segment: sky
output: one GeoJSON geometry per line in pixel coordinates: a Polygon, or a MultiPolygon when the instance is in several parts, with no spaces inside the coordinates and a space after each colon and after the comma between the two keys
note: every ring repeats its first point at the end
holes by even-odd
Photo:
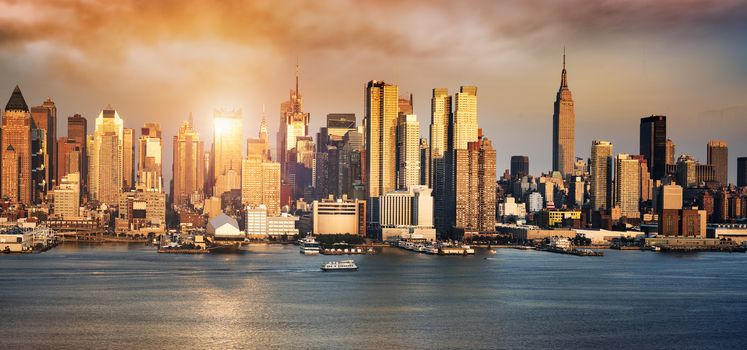
{"type": "Polygon", "coordinates": [[[0,0],[0,100],[19,84],[29,105],[39,105],[48,96],[58,105],[58,137],[66,134],[66,117],[78,112],[88,119],[90,131],[100,110],[110,103],[128,126],[137,130],[146,122],[159,121],[163,126],[165,186],[171,178],[172,137],[191,112],[203,138],[210,141],[212,111],[216,108],[242,108],[246,137],[257,135],[264,105],[273,144],[278,125],[280,103],[287,99],[294,82],[296,61],[300,63],[300,87],[305,110],[311,113],[310,130],[314,136],[328,113],[354,112],[362,123],[364,86],[368,80],[382,80],[399,85],[401,94],[412,94],[423,137],[428,135],[431,89],[446,86],[453,95],[462,84],[478,86],[478,123],[497,150],[498,173],[509,167],[510,155],[529,155],[531,173],[538,174],[551,168],[552,106],[559,85],[563,48],[567,54],[568,81],[576,106],[576,156],[588,158],[592,139],[610,140],[616,153],[638,153],[639,118],[659,113],[668,117],[668,136],[675,141],[677,154],[688,153],[706,163],[706,144],[711,138],[729,142],[730,180],[736,180],[736,157],[747,156],[747,22],[747,2],[734,0],[582,1],[385,1],[184,1],[0,0]]]}

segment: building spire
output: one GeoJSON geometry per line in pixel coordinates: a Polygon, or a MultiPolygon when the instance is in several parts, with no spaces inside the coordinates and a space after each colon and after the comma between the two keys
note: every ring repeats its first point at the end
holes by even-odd
{"type": "Polygon", "coordinates": [[[566,63],[566,60],[565,47],[563,49],[563,66],[561,78],[561,88],[566,88],[568,87],[567,80],[566,63]]]}
{"type": "Polygon", "coordinates": [[[297,98],[300,95],[299,90],[299,59],[297,55],[296,72],[296,85],[295,90],[297,98]]]}

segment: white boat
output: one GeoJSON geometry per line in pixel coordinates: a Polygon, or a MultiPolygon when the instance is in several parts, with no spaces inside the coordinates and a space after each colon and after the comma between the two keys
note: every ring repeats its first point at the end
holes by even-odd
{"type": "Polygon", "coordinates": [[[343,260],[341,261],[331,261],[321,266],[321,271],[357,271],[358,267],[353,260],[343,260]]]}
{"type": "Polygon", "coordinates": [[[299,252],[305,255],[318,255],[320,252],[320,244],[311,236],[307,236],[299,241],[299,252]]]}

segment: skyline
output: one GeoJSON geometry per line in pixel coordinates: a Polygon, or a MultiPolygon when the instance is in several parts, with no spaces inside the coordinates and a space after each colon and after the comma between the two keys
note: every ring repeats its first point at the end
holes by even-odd
{"type": "MultiPolygon", "coordinates": [[[[692,1],[690,6],[680,6],[678,1],[653,4],[609,2],[597,5],[569,6],[580,13],[576,14],[547,2],[533,17],[525,27],[537,26],[532,30],[511,32],[507,27],[525,25],[488,23],[486,14],[509,8],[511,14],[526,19],[528,5],[483,4],[454,12],[460,19],[453,30],[435,28],[450,5],[430,6],[421,27],[394,28],[391,42],[365,31],[372,16],[394,8],[393,18],[415,18],[427,5],[415,2],[400,6],[386,3],[374,10],[370,4],[331,6],[330,1],[312,6],[302,15],[291,10],[302,3],[275,4],[278,11],[307,21],[280,21],[290,28],[239,27],[247,37],[226,33],[226,26],[242,24],[231,16],[225,25],[210,21],[227,8],[207,9],[199,0],[177,10],[156,28],[146,20],[159,11],[162,3],[137,8],[143,19],[133,19],[132,5],[124,4],[93,8],[74,4],[0,3],[0,22],[6,26],[0,41],[1,87],[9,95],[16,83],[21,86],[29,105],[37,105],[50,95],[58,107],[58,130],[63,131],[66,117],[79,112],[90,121],[109,103],[123,117],[126,127],[138,128],[147,122],[161,122],[165,140],[170,140],[190,112],[194,112],[196,128],[207,143],[211,140],[212,109],[223,107],[243,109],[244,139],[257,136],[263,105],[267,106],[267,118],[271,144],[275,146],[279,107],[294,83],[295,60],[301,58],[300,89],[304,99],[304,110],[311,113],[310,132],[315,134],[329,113],[354,112],[360,124],[363,117],[362,93],[366,81],[375,79],[398,85],[401,94],[414,93],[414,110],[420,124],[422,137],[429,138],[430,89],[443,86],[455,92],[461,84],[479,87],[478,122],[497,150],[498,173],[509,167],[511,155],[529,155],[531,175],[551,169],[552,101],[560,82],[563,45],[567,48],[567,69],[576,104],[576,155],[588,159],[592,139],[610,140],[618,153],[638,154],[638,124],[641,117],[660,113],[669,118],[668,133],[677,146],[677,155],[687,153],[706,163],[706,143],[712,139],[725,140],[730,147],[729,181],[736,181],[736,158],[747,154],[747,142],[740,134],[747,111],[747,70],[740,64],[747,57],[745,44],[737,40],[745,29],[746,5],[735,2],[692,1]],[[59,10],[59,25],[69,25],[77,19],[96,29],[84,33],[75,24],[62,33],[32,34],[54,9],[59,10]],[[352,5],[372,10],[366,16],[348,13],[338,40],[322,22],[325,17],[343,12],[352,5]],[[97,14],[115,14],[135,21],[116,30],[92,19],[97,14]],[[28,11],[36,10],[22,21],[12,20],[19,11],[28,11]],[[201,29],[177,29],[180,19],[201,29]],[[249,34],[266,31],[278,38],[258,38],[249,34]],[[348,36],[357,31],[368,39],[359,42],[348,36]],[[442,41],[450,45],[448,50],[432,51],[442,41]],[[320,24],[316,31],[299,31],[310,24],[320,24]],[[525,133],[512,132],[517,128],[530,132],[531,143],[525,133]],[[548,20],[554,9],[561,18],[548,20]],[[194,21],[184,19],[190,14],[198,14],[194,21]],[[124,39],[111,45],[112,37],[124,39]],[[587,24],[574,25],[570,18],[587,24]]],[[[171,146],[168,141],[164,150],[164,184],[171,180],[171,146]]],[[[259,11],[257,17],[260,23],[279,21],[274,17],[264,19],[259,11]]],[[[266,9],[268,4],[243,5],[266,9]]],[[[380,23],[370,31],[382,31],[380,23]]]]}

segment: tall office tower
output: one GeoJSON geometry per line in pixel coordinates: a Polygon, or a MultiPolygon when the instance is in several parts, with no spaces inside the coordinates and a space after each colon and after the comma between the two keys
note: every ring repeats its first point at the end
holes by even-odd
{"type": "Polygon", "coordinates": [[[434,88],[431,104],[431,115],[430,136],[432,160],[443,158],[448,150],[449,142],[449,129],[450,117],[452,110],[452,98],[449,94],[447,88],[434,88]]]}
{"type": "Polygon", "coordinates": [[[653,200],[653,181],[651,180],[650,173],[646,159],[641,155],[630,155],[631,158],[637,160],[639,163],[639,169],[640,187],[639,185],[640,201],[643,202],[647,202],[653,200]]]}
{"type": "Polygon", "coordinates": [[[615,163],[615,206],[620,208],[622,216],[629,218],[636,218],[640,217],[639,205],[640,195],[640,161],[632,158],[627,154],[622,153],[617,156],[615,163]]]}
{"type": "Polygon", "coordinates": [[[269,216],[280,216],[280,164],[276,162],[272,162],[264,161],[260,155],[248,155],[246,159],[242,161],[242,184],[241,191],[242,195],[241,199],[243,205],[255,207],[261,205],[265,205],[269,216]]]}
{"type": "Polygon", "coordinates": [[[367,183],[367,191],[369,214],[367,218],[374,220],[379,217],[378,204],[378,198],[383,195],[396,189],[396,140],[398,113],[398,86],[375,80],[366,83],[365,98],[364,123],[366,131],[366,167],[368,176],[367,183]]]}
{"type": "Polygon", "coordinates": [[[667,165],[674,164],[675,164],[676,152],[676,148],[675,144],[671,139],[667,139],[666,142],[666,149],[665,153],[666,163],[667,165]]]}
{"type": "Polygon", "coordinates": [[[728,146],[725,141],[715,140],[710,140],[707,145],[707,164],[714,166],[715,176],[715,180],[719,182],[720,186],[728,186],[728,146]]]}
{"type": "Polygon", "coordinates": [[[667,138],[666,135],[666,116],[653,116],[642,118],[640,124],[640,154],[644,156],[648,162],[653,181],[659,180],[666,175],[667,138]]]}
{"type": "Polygon", "coordinates": [[[473,86],[462,86],[459,93],[455,94],[455,102],[452,126],[453,130],[453,141],[450,146],[454,149],[467,149],[468,143],[478,140],[477,105],[477,87],[473,86]]]}
{"type": "Polygon", "coordinates": [[[31,114],[19,87],[16,86],[3,112],[1,136],[2,168],[1,187],[2,197],[6,198],[12,203],[32,204],[33,199],[32,168],[32,123],[31,114]]]}
{"type": "Polygon", "coordinates": [[[135,169],[135,130],[131,128],[123,128],[122,145],[122,186],[124,191],[128,191],[134,189],[136,184],[135,169]]]}
{"type": "Polygon", "coordinates": [[[80,187],[81,195],[83,196],[87,193],[88,173],[88,165],[87,132],[87,120],[79,114],[75,114],[67,118],[67,138],[75,141],[79,143],[81,148],[81,172],[80,187]]]}
{"type": "MultiPolygon", "coordinates": [[[[82,145],[75,139],[63,137],[58,140],[57,151],[57,166],[56,183],[60,184],[62,179],[65,175],[77,172],[82,174],[82,166],[85,156],[82,152],[82,145]]],[[[80,186],[81,182],[80,176],[78,180],[80,186]]]]}
{"type": "Polygon", "coordinates": [[[90,193],[94,199],[104,204],[111,205],[118,204],[120,193],[123,187],[123,145],[124,133],[123,122],[118,113],[110,106],[106,106],[95,120],[95,128],[92,140],[90,176],[90,193]]]}
{"type": "Polygon", "coordinates": [[[420,184],[431,188],[431,152],[430,147],[426,138],[420,138],[420,184]]]}
{"type": "Polygon", "coordinates": [[[496,152],[489,140],[479,135],[477,141],[470,142],[467,149],[458,149],[454,150],[455,166],[454,178],[455,182],[455,218],[454,227],[458,229],[486,231],[495,231],[496,205],[495,197],[496,183],[496,152]]]}
{"type": "Polygon", "coordinates": [[[563,67],[561,75],[561,83],[554,102],[553,125],[553,171],[560,171],[563,176],[573,174],[574,164],[575,158],[574,154],[575,136],[575,118],[574,103],[571,92],[568,87],[566,67],[565,66],[565,51],[563,57],[563,67]]]}
{"type": "Polygon", "coordinates": [[[280,110],[280,122],[277,140],[278,144],[277,155],[279,161],[281,165],[281,177],[286,180],[288,169],[288,152],[294,148],[296,144],[296,137],[308,136],[308,127],[310,119],[310,114],[302,112],[302,98],[299,89],[299,66],[296,64],[296,72],[295,89],[290,90],[290,96],[289,100],[282,103],[280,110]]]}
{"type": "Polygon", "coordinates": [[[398,189],[406,189],[420,184],[420,167],[419,123],[415,114],[404,114],[400,113],[398,118],[397,135],[397,156],[398,160],[397,164],[398,184],[398,189]]]}
{"type": "Polygon", "coordinates": [[[56,108],[52,100],[49,97],[42,105],[29,108],[31,115],[34,124],[32,128],[40,130],[39,136],[42,137],[40,144],[43,144],[42,149],[35,149],[34,152],[40,159],[43,166],[38,170],[45,184],[40,190],[44,194],[56,183],[55,178],[56,125],[56,108]]]}
{"type": "Polygon", "coordinates": [[[162,131],[159,123],[148,122],[144,124],[139,141],[138,174],[138,179],[139,183],[145,190],[150,191],[163,192],[162,160],[163,150],[162,131]]]}
{"type": "Polygon", "coordinates": [[[398,99],[398,110],[400,114],[404,114],[406,115],[410,114],[414,114],[413,109],[413,95],[411,94],[408,96],[400,96],[398,99]]]}
{"type": "Polygon", "coordinates": [[[205,171],[203,142],[200,139],[200,135],[193,127],[191,114],[190,120],[183,122],[179,129],[178,133],[173,139],[173,185],[172,200],[175,206],[184,206],[188,204],[192,195],[196,194],[201,196],[203,193],[204,175],[205,171]]]}
{"type": "Polygon", "coordinates": [[[431,174],[430,179],[433,190],[435,219],[435,224],[439,232],[446,232],[451,224],[448,214],[447,196],[448,192],[447,183],[447,177],[449,174],[447,168],[447,157],[449,153],[451,144],[449,135],[452,110],[452,98],[446,88],[434,88],[431,103],[431,118],[430,131],[431,153],[431,174]]]}
{"type": "Polygon", "coordinates": [[[737,160],[737,186],[740,187],[747,186],[747,157],[738,157],[737,160]]]}
{"type": "Polygon", "coordinates": [[[612,149],[613,145],[607,141],[596,140],[592,142],[590,164],[591,180],[590,189],[592,210],[599,211],[610,209],[611,202],[612,164],[612,149]]]}
{"type": "Polygon", "coordinates": [[[213,122],[214,126],[213,145],[213,153],[211,159],[212,168],[211,179],[213,188],[212,195],[218,197],[222,194],[231,190],[241,188],[242,138],[242,112],[240,109],[236,110],[226,110],[220,109],[214,111],[213,122]]]}
{"type": "Polygon", "coordinates": [[[510,164],[510,173],[512,179],[519,179],[525,176],[529,176],[529,157],[521,155],[516,155],[511,157],[510,164]]]}
{"type": "Polygon", "coordinates": [[[254,155],[259,155],[265,161],[271,161],[271,156],[266,119],[263,110],[262,120],[260,126],[260,130],[257,138],[247,138],[247,155],[253,154],[254,155]]]}

